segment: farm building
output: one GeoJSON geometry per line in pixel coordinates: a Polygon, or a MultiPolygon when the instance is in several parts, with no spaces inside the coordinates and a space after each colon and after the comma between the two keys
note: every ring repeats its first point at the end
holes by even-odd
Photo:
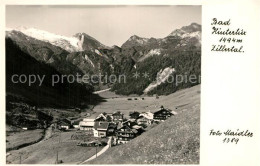
{"type": "Polygon", "coordinates": [[[63,121],[60,123],[60,129],[67,130],[70,128],[70,124],[63,121]]]}
{"type": "Polygon", "coordinates": [[[117,124],[112,122],[110,123],[109,124],[107,132],[107,136],[113,136],[114,135],[117,128],[117,124]]]}
{"type": "Polygon", "coordinates": [[[71,121],[67,119],[62,119],[57,122],[57,127],[60,129],[68,130],[71,126],[71,121]]]}
{"type": "Polygon", "coordinates": [[[134,124],[133,122],[125,122],[127,123],[122,123],[122,127],[118,128],[117,132],[116,130],[116,135],[118,139],[117,142],[119,144],[124,144],[135,138],[136,136],[140,135],[143,131],[142,127],[139,126],[134,124]]]}
{"type": "Polygon", "coordinates": [[[119,129],[117,130],[118,144],[124,144],[131,140],[135,138],[137,133],[139,132],[135,129],[130,128],[128,125],[125,125],[123,126],[119,129]]]}
{"type": "Polygon", "coordinates": [[[79,123],[79,126],[80,130],[87,130],[88,131],[93,130],[94,125],[95,121],[94,123],[95,119],[88,118],[84,118],[82,122],[81,120],[79,123]]]}
{"type": "Polygon", "coordinates": [[[77,121],[73,121],[72,124],[73,128],[77,129],[81,128],[79,126],[80,121],[78,119],[77,121]]]}
{"type": "Polygon", "coordinates": [[[160,109],[161,110],[159,110],[155,112],[154,113],[154,117],[153,115],[155,121],[156,120],[160,120],[161,121],[165,120],[171,116],[175,114],[172,113],[172,110],[168,109],[165,109],[162,105],[160,109]]]}
{"type": "Polygon", "coordinates": [[[94,132],[94,137],[105,137],[107,136],[108,126],[109,128],[109,124],[108,122],[104,122],[98,121],[94,123],[93,134],[94,132]]]}
{"type": "Polygon", "coordinates": [[[124,117],[124,114],[119,111],[116,111],[118,112],[114,112],[112,115],[114,123],[115,122],[122,122],[124,117]]]}
{"type": "Polygon", "coordinates": [[[139,116],[136,121],[137,121],[138,126],[139,125],[143,125],[147,126],[152,124],[153,120],[154,119],[148,119],[147,117],[143,116],[139,116]]]}
{"type": "Polygon", "coordinates": [[[149,111],[148,112],[144,112],[139,115],[140,116],[142,116],[148,119],[152,120],[154,118],[154,114],[149,111]]]}
{"type": "Polygon", "coordinates": [[[110,115],[104,112],[104,113],[99,114],[96,118],[95,121],[102,121],[111,122],[112,120],[112,115],[110,115]]]}
{"type": "Polygon", "coordinates": [[[134,112],[130,112],[129,115],[131,119],[137,119],[139,117],[140,113],[135,111],[134,112]]]}

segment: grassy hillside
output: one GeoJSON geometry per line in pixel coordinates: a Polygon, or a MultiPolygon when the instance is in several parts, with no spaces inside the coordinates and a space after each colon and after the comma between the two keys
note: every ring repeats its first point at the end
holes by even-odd
{"type": "Polygon", "coordinates": [[[19,132],[7,132],[6,135],[6,142],[7,140],[6,146],[6,150],[8,151],[20,148],[30,144],[32,144],[41,140],[44,136],[44,130],[42,129],[37,129],[35,130],[30,130],[19,132]]]}
{"type": "MultiPolygon", "coordinates": [[[[71,137],[75,132],[76,131],[61,132],[61,134],[57,131],[52,131],[50,138],[43,139],[43,140],[38,143],[29,146],[16,150],[8,151],[12,155],[7,156],[6,161],[7,159],[7,163],[15,164],[19,164],[19,156],[21,156],[22,164],[45,164],[43,165],[51,164],[55,164],[57,153],[58,150],[58,158],[67,164],[74,164],[85,160],[94,155],[96,152],[96,148],[94,147],[87,147],[77,146],[77,143],[81,140],[72,140],[71,137]],[[60,144],[59,142],[60,139],[60,144]]],[[[101,151],[102,147],[98,147],[97,151],[101,151]]]]}
{"type": "Polygon", "coordinates": [[[171,106],[170,109],[175,108],[177,115],[154,127],[140,136],[131,141],[127,144],[122,145],[111,148],[105,153],[89,163],[94,164],[199,164],[200,134],[200,86],[194,86],[194,87],[179,91],[171,95],[160,98],[165,106],[171,106]]]}

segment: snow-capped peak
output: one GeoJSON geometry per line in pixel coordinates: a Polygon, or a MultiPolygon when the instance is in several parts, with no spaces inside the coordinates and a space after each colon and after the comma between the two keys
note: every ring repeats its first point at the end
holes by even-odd
{"type": "MultiPolygon", "coordinates": [[[[61,35],[56,34],[34,28],[19,27],[19,28],[13,30],[19,31],[30,37],[47,42],[48,42],[54,45],[62,48],[70,52],[77,51],[82,51],[81,43],[83,42],[81,37],[81,40],[75,37],[68,37],[61,35]]],[[[84,41],[84,38],[83,39],[84,41]]]]}
{"type": "Polygon", "coordinates": [[[201,28],[199,24],[195,23],[193,23],[190,25],[194,28],[192,29],[200,29],[201,28]]]}
{"type": "Polygon", "coordinates": [[[134,35],[130,37],[128,41],[134,41],[140,44],[143,44],[145,43],[150,39],[146,38],[142,38],[136,35],[134,35]]]}
{"type": "Polygon", "coordinates": [[[201,32],[200,31],[196,31],[196,32],[187,33],[182,35],[182,38],[194,38],[192,37],[199,39],[197,40],[201,41],[201,32]]]}
{"type": "Polygon", "coordinates": [[[177,29],[175,30],[168,35],[169,36],[180,36],[180,37],[184,34],[186,34],[184,33],[186,32],[181,29],[177,29]]]}
{"type": "Polygon", "coordinates": [[[182,38],[189,37],[197,37],[197,39],[199,34],[200,36],[201,32],[201,25],[200,25],[196,23],[193,23],[188,26],[184,26],[180,29],[177,29],[170,33],[168,36],[178,36],[182,38]]]}

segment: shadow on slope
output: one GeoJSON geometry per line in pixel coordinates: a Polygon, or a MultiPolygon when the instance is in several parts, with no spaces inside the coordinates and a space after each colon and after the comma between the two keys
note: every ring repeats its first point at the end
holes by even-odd
{"type": "Polygon", "coordinates": [[[64,108],[85,107],[89,105],[89,104],[94,105],[99,103],[103,99],[97,95],[92,94],[93,88],[89,86],[82,84],[76,83],[70,83],[66,80],[62,83],[60,82],[52,86],[52,76],[57,75],[61,77],[61,74],[57,70],[50,66],[46,64],[40,62],[21,50],[12,40],[7,38],[6,41],[6,90],[7,102],[12,101],[16,102],[21,101],[33,105],[40,107],[59,107],[64,108]],[[27,79],[29,75],[39,75],[41,78],[44,74],[45,76],[44,80],[41,86],[39,86],[40,81],[38,80],[30,86],[24,83],[14,83],[11,79],[14,74],[21,75],[27,75],[27,79]]]}

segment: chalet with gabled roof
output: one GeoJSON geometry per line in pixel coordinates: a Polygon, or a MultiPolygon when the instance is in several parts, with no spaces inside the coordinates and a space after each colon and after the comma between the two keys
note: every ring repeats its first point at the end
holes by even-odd
{"type": "Polygon", "coordinates": [[[124,117],[124,114],[119,111],[115,112],[112,114],[113,121],[116,122],[122,122],[124,117]]]}
{"type": "Polygon", "coordinates": [[[147,126],[152,124],[153,120],[154,119],[150,119],[144,116],[139,116],[136,120],[138,125],[146,126],[147,128],[147,126]]]}
{"type": "Polygon", "coordinates": [[[124,144],[128,142],[133,139],[139,135],[144,131],[142,127],[137,125],[135,122],[128,121],[123,123],[122,122],[121,127],[118,128],[116,132],[116,135],[118,139],[117,142],[119,144],[124,144]]]}
{"type": "Polygon", "coordinates": [[[57,123],[56,121],[58,129],[64,130],[68,130],[71,126],[71,121],[67,119],[60,119],[62,120],[58,120],[57,123]]]}
{"type": "Polygon", "coordinates": [[[156,120],[163,121],[167,119],[173,115],[174,115],[170,109],[165,109],[162,105],[160,109],[161,110],[159,110],[155,112],[154,113],[153,118],[154,116],[154,120],[156,120]]]}
{"type": "Polygon", "coordinates": [[[106,137],[107,135],[108,128],[109,126],[109,122],[96,121],[94,124],[93,130],[94,134],[94,137],[106,137]]]}
{"type": "Polygon", "coordinates": [[[154,114],[149,111],[147,112],[143,112],[138,116],[142,116],[148,119],[151,119],[152,121],[154,114]]]}
{"type": "Polygon", "coordinates": [[[79,129],[79,126],[80,120],[74,120],[72,123],[73,128],[78,129],[79,129]]]}
{"type": "Polygon", "coordinates": [[[128,142],[136,137],[138,133],[139,132],[135,129],[130,128],[128,125],[125,125],[123,126],[117,130],[116,134],[118,139],[118,144],[124,144],[128,142]]]}
{"type": "Polygon", "coordinates": [[[111,122],[112,120],[112,116],[104,112],[104,113],[99,114],[96,118],[95,121],[102,121],[111,122]]]}
{"type": "Polygon", "coordinates": [[[131,119],[137,119],[139,117],[140,113],[135,111],[134,112],[130,112],[129,115],[131,119]]]}

